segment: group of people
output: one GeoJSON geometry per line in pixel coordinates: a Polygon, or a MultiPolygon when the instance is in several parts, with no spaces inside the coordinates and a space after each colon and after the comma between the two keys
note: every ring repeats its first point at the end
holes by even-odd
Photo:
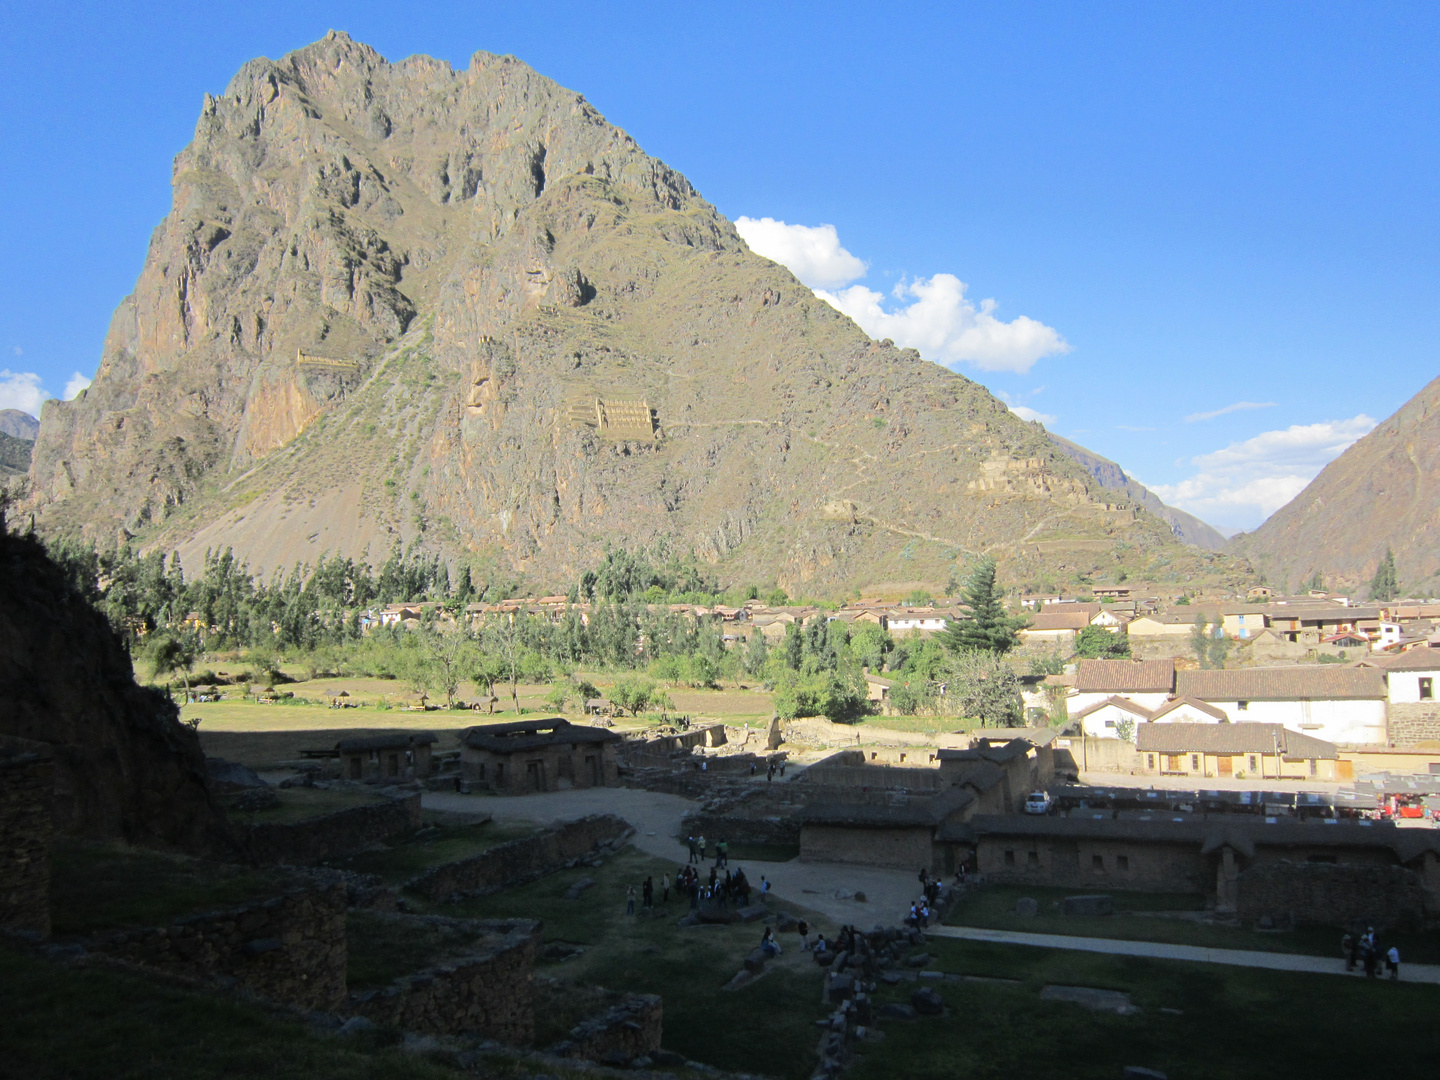
{"type": "Polygon", "coordinates": [[[1347,932],[1342,938],[1341,946],[1346,962],[1346,971],[1353,971],[1362,965],[1365,975],[1370,978],[1378,977],[1382,957],[1391,980],[1398,980],[1400,957],[1398,947],[1392,945],[1388,951],[1383,951],[1377,942],[1374,927],[1368,927],[1365,933],[1356,935],[1347,932]]]}
{"type": "MultiPolygon", "coordinates": [[[[688,864],[698,864],[707,860],[707,843],[705,837],[702,835],[697,838],[692,836],[687,838],[687,845],[689,853],[688,864]]],[[[728,867],[728,856],[729,852],[728,841],[721,839],[715,845],[715,867],[728,867]]]]}
{"type": "Polygon", "coordinates": [[[922,930],[928,928],[928,924],[934,913],[934,907],[939,897],[942,882],[938,877],[932,879],[927,868],[920,867],[918,877],[922,890],[922,896],[911,904],[910,912],[904,921],[906,925],[922,930]]]}

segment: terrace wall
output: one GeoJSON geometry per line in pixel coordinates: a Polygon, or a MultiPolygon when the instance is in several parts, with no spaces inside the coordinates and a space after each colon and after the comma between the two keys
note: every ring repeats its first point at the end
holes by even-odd
{"type": "Polygon", "coordinates": [[[310,865],[338,856],[355,852],[369,845],[419,828],[421,824],[421,795],[417,792],[402,798],[385,799],[302,821],[235,826],[245,848],[256,861],[266,864],[310,865]]]}
{"type": "Polygon", "coordinates": [[[1296,921],[1334,925],[1419,928],[1423,926],[1425,903],[1420,875],[1404,867],[1369,864],[1340,864],[1275,862],[1251,866],[1238,875],[1237,915],[1245,920],[1288,915],[1296,921]]]}
{"type": "Polygon", "coordinates": [[[552,1052],[560,1056],[610,1063],[627,1064],[660,1048],[663,1032],[663,1004],[660,996],[630,993],[621,1003],[573,1028],[565,1041],[552,1048],[552,1052]]]}
{"type": "Polygon", "coordinates": [[[165,925],[108,934],[85,943],[90,952],[191,980],[210,982],[226,977],[266,999],[306,1010],[332,1010],[346,1000],[346,888],[341,882],[327,886],[297,890],[251,905],[187,916],[165,925]]]}
{"type": "Polygon", "coordinates": [[[53,833],[52,801],[54,786],[53,752],[45,744],[10,738],[0,744],[0,931],[48,937],[50,932],[50,849],[53,833]]]}
{"type": "Polygon", "coordinates": [[[1392,703],[1388,707],[1389,729],[1389,742],[1398,748],[1413,747],[1423,742],[1440,744],[1440,703],[1433,702],[1415,703],[1392,703]]]}
{"type": "Polygon", "coordinates": [[[591,859],[604,848],[618,849],[633,831],[627,822],[613,815],[591,815],[576,821],[560,824],[536,834],[498,845],[472,858],[432,867],[406,884],[406,888],[430,899],[440,901],[488,894],[526,882],[591,859]]]}

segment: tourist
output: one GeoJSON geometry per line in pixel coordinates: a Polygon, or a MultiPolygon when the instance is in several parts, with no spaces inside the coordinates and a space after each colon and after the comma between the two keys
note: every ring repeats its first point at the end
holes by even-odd
{"type": "Polygon", "coordinates": [[[912,927],[918,928],[919,924],[919,914],[918,905],[912,902],[909,913],[903,922],[912,927]]]}
{"type": "Polygon", "coordinates": [[[823,934],[818,934],[816,942],[813,950],[817,959],[828,951],[826,940],[823,934]]]}
{"type": "Polygon", "coordinates": [[[757,763],[752,762],[750,766],[750,774],[753,778],[757,773],[757,763]]]}
{"type": "Polygon", "coordinates": [[[1389,974],[1389,978],[1393,981],[1398,980],[1400,957],[1398,947],[1392,945],[1386,956],[1386,963],[1389,974]]]}
{"type": "Polygon", "coordinates": [[[702,834],[697,841],[699,852],[700,861],[704,861],[706,857],[706,839],[702,834]]]}
{"type": "Polygon", "coordinates": [[[781,953],[781,949],[774,936],[773,929],[767,926],[764,931],[760,945],[761,950],[771,957],[779,956],[781,953]]]}
{"type": "Polygon", "coordinates": [[[728,840],[721,839],[717,845],[717,865],[728,867],[728,840]]]}
{"type": "Polygon", "coordinates": [[[767,781],[773,782],[775,771],[775,767],[773,763],[768,766],[767,773],[767,781]]]}
{"type": "Polygon", "coordinates": [[[653,909],[654,887],[653,876],[647,876],[642,886],[643,902],[643,906],[648,909],[653,909]]]}
{"type": "Polygon", "coordinates": [[[687,838],[687,842],[689,853],[688,863],[693,863],[697,862],[698,852],[695,838],[692,836],[687,838]]]}
{"type": "Polygon", "coordinates": [[[801,945],[802,951],[809,951],[810,947],[809,938],[809,923],[802,919],[798,923],[796,929],[801,941],[801,945]]]}
{"type": "Polygon", "coordinates": [[[768,898],[768,894],[770,890],[770,884],[765,876],[762,875],[759,889],[761,902],[764,903],[768,898]]]}
{"type": "Polygon", "coordinates": [[[928,904],[922,902],[918,912],[919,920],[919,929],[928,929],[928,923],[931,913],[928,904]]]}
{"type": "Polygon", "coordinates": [[[636,892],[634,886],[632,885],[627,887],[627,900],[626,915],[631,916],[635,915],[635,906],[636,892]]]}
{"type": "Polygon", "coordinates": [[[662,904],[668,904],[670,888],[670,880],[667,874],[662,874],[662,881],[661,885],[662,891],[662,904]]]}

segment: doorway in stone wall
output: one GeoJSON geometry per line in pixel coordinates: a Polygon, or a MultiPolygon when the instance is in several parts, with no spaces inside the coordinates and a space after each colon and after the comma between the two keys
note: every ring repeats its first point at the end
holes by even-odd
{"type": "Polygon", "coordinates": [[[1217,772],[1220,777],[1228,777],[1233,775],[1232,758],[1228,756],[1220,756],[1216,758],[1217,764],[1217,772]]]}
{"type": "Polygon", "coordinates": [[[544,763],[540,761],[527,762],[527,787],[534,792],[546,792],[544,763]]]}

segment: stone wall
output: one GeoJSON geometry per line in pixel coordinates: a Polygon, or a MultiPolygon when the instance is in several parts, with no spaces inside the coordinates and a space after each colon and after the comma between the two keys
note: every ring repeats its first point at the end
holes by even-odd
{"type": "Polygon", "coordinates": [[[346,1001],[346,888],[338,884],[294,891],[261,902],[226,910],[190,915],[163,926],[112,933],[85,943],[93,953],[204,983],[230,979],[265,999],[307,1010],[331,1010],[346,1001]]]}
{"type": "Polygon", "coordinates": [[[533,835],[498,845],[472,858],[433,867],[410,881],[405,887],[429,899],[441,901],[459,897],[485,895],[532,880],[591,858],[603,848],[618,849],[633,831],[627,822],[613,815],[592,815],[572,822],[563,823],[533,835]]]}
{"type": "Polygon", "coordinates": [[[281,823],[262,823],[249,826],[237,825],[236,830],[250,855],[260,863],[271,864],[310,865],[337,856],[352,853],[376,842],[419,828],[421,824],[421,795],[417,792],[401,798],[379,800],[312,819],[281,823]]]}
{"type": "Polygon", "coordinates": [[[801,822],[793,813],[762,816],[751,816],[741,813],[708,812],[703,809],[687,815],[682,819],[681,830],[683,836],[705,836],[710,843],[723,839],[732,844],[741,843],[776,845],[798,845],[800,841],[801,822]]]}
{"type": "Polygon", "coordinates": [[[1389,703],[1388,710],[1389,742],[1397,747],[1412,747],[1424,742],[1440,744],[1440,702],[1423,702],[1419,703],[1389,703]]]}
{"type": "MultiPolygon", "coordinates": [[[[914,791],[936,791],[948,785],[938,768],[924,766],[896,766],[879,764],[827,765],[810,767],[799,780],[802,784],[831,787],[884,789],[914,791]]],[[[926,755],[922,749],[916,753],[922,762],[926,755]]]]}
{"type": "Polygon", "coordinates": [[[661,996],[629,993],[621,1003],[594,1017],[589,1018],[571,1030],[566,1040],[554,1047],[551,1052],[563,1057],[580,1058],[610,1064],[627,1065],[636,1059],[647,1056],[660,1048],[663,1034],[663,1005],[661,996]]]}
{"type": "Polygon", "coordinates": [[[1246,921],[1266,916],[1288,916],[1298,922],[1345,926],[1420,929],[1424,920],[1424,895],[1420,876],[1405,867],[1368,864],[1268,863],[1249,867],[1238,875],[1237,915],[1246,921]]]}
{"type": "Polygon", "coordinates": [[[0,741],[0,931],[47,937],[50,932],[50,848],[53,832],[51,805],[54,783],[53,755],[46,745],[27,740],[11,739],[0,741]]]}
{"type": "Polygon", "coordinates": [[[1206,893],[1213,887],[1214,873],[1194,841],[1148,841],[1087,838],[1048,838],[1017,836],[982,836],[976,847],[977,869],[991,884],[1068,888],[1086,891],[1141,891],[1175,893],[1206,893]]]}
{"type": "Polygon", "coordinates": [[[491,931],[491,936],[472,952],[397,981],[384,988],[351,996],[349,1011],[378,1023],[416,1032],[441,1035],[473,1033],[521,1047],[533,1044],[535,1023],[533,967],[542,924],[534,920],[470,920],[478,929],[491,931]]]}
{"type": "Polygon", "coordinates": [[[865,866],[885,867],[914,873],[919,867],[935,870],[937,853],[933,840],[934,828],[928,825],[896,828],[872,828],[806,823],[801,832],[801,861],[855,864],[865,866]]]}

